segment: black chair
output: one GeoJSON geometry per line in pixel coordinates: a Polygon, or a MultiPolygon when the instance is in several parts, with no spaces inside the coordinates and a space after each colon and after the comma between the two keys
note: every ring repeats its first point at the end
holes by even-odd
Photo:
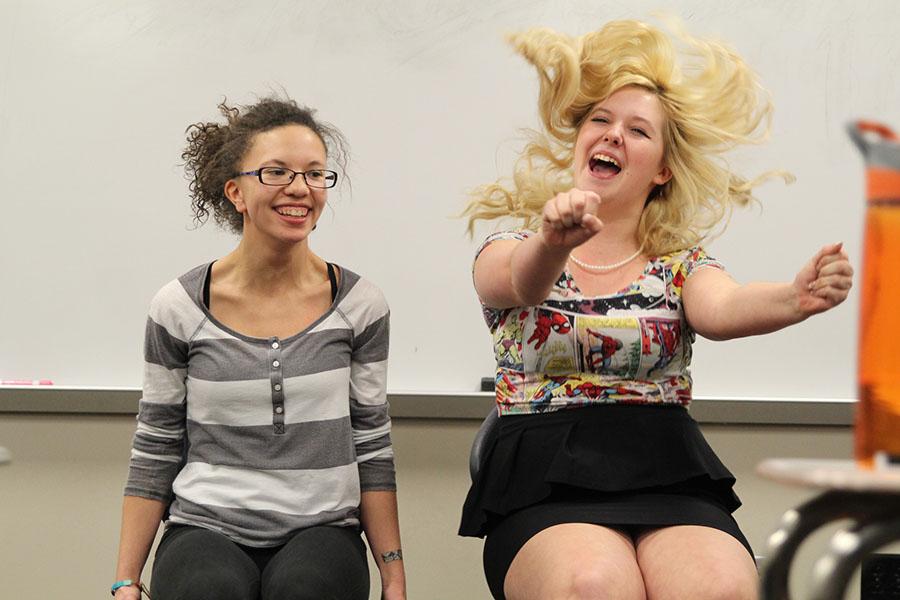
{"type": "MultiPolygon", "coordinates": [[[[880,470],[861,469],[852,460],[796,459],[769,459],[757,466],[757,473],[776,481],[824,490],[821,494],[785,513],[777,530],[769,536],[767,558],[762,570],[760,598],[766,600],[790,600],[789,583],[795,555],[805,540],[821,528],[839,521],[850,520],[850,524],[835,533],[826,551],[815,563],[812,586],[808,597],[814,600],[838,600],[844,597],[853,574],[867,556],[890,543],[900,541],[900,477],[890,469],[880,470]]],[[[884,586],[891,587],[890,577],[884,576],[884,586]]]]}
{"type": "Polygon", "coordinates": [[[498,434],[499,428],[499,416],[496,408],[492,408],[489,413],[483,421],[476,434],[470,451],[469,464],[470,478],[474,481],[483,464],[485,450],[491,444],[498,434]]]}

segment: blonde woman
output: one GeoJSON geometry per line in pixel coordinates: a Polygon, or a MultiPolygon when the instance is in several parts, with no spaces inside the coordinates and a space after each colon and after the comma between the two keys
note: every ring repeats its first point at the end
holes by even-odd
{"type": "Polygon", "coordinates": [[[686,409],[691,397],[690,357],[695,333],[716,340],[763,334],[792,325],[843,302],[851,286],[852,269],[839,243],[824,246],[790,282],[738,284],[699,244],[725,222],[731,209],[751,202],[755,184],[726,169],[719,155],[740,144],[760,141],[766,133],[772,106],[747,65],[725,45],[679,33],[676,40],[650,25],[620,20],[576,39],[543,29],[511,36],[514,47],[536,67],[540,80],[540,112],[545,130],[524,149],[511,186],[489,185],[479,190],[467,209],[470,221],[519,216],[525,228],[491,235],[478,251],[473,279],[495,342],[499,432],[467,497],[460,534],[485,536],[484,569],[494,597],[514,600],[560,598],[735,600],[757,598],[757,576],[751,548],[731,514],[741,504],[732,489],[735,479],[710,448],[686,409]]]}

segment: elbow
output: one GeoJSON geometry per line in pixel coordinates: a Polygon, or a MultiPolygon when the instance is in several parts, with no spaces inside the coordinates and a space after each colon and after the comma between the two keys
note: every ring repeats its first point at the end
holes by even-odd
{"type": "Polygon", "coordinates": [[[713,341],[725,341],[767,333],[774,330],[770,328],[760,319],[755,318],[750,321],[741,321],[719,320],[711,319],[709,323],[705,323],[694,329],[697,334],[706,339],[713,341]]]}
{"type": "Polygon", "coordinates": [[[712,341],[725,341],[733,339],[740,336],[729,334],[729,333],[711,330],[712,331],[705,331],[695,330],[697,334],[706,339],[712,341]]]}
{"type": "Polygon", "coordinates": [[[702,312],[702,317],[688,318],[688,324],[694,332],[705,339],[712,341],[726,341],[741,336],[733,330],[729,323],[724,319],[718,317],[719,312],[713,309],[702,312]]]}

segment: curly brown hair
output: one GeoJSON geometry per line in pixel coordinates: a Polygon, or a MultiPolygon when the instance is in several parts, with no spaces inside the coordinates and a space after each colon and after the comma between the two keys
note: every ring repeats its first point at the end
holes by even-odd
{"type": "Polygon", "coordinates": [[[340,172],[345,176],[348,153],[348,145],[342,134],[330,124],[317,120],[313,109],[299,105],[293,100],[267,97],[250,106],[229,106],[226,99],[218,107],[226,123],[206,122],[194,123],[187,128],[187,145],[182,155],[189,186],[194,222],[199,226],[206,222],[211,212],[217,225],[238,234],[242,233],[243,217],[224,194],[225,183],[236,175],[239,163],[249,149],[256,134],[287,125],[297,124],[309,128],[320,138],[330,159],[335,162],[340,172]]]}

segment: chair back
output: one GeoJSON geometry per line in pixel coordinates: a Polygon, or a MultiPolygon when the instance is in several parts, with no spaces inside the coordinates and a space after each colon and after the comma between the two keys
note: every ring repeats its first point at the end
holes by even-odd
{"type": "Polygon", "coordinates": [[[489,413],[483,421],[475,437],[470,452],[469,463],[470,477],[474,483],[476,477],[482,466],[485,458],[484,454],[486,450],[496,437],[498,433],[499,420],[500,418],[496,408],[492,408],[489,413]]]}

